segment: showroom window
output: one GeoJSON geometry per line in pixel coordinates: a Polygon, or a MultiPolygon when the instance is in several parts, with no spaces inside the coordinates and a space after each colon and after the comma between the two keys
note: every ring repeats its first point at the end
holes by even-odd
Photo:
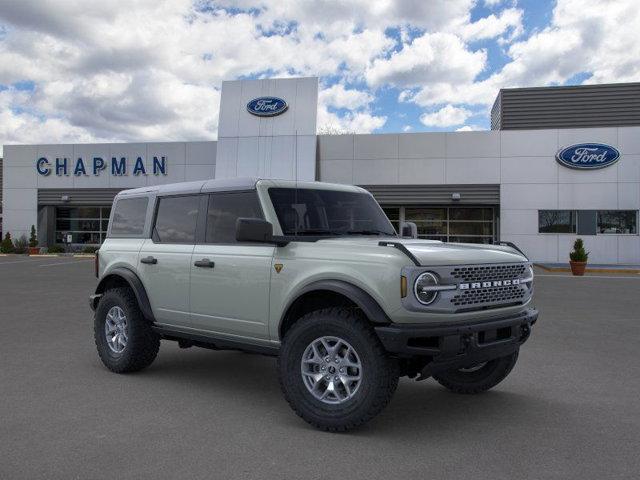
{"type": "Polygon", "coordinates": [[[597,212],[597,234],[638,234],[637,223],[637,211],[631,210],[603,210],[597,212]]]}
{"type": "Polygon", "coordinates": [[[71,244],[81,244],[98,245],[102,243],[106,235],[111,207],[106,206],[104,207],[56,207],[56,222],[55,235],[56,243],[60,244],[65,243],[65,235],[71,235],[71,244]]]}
{"type": "Polygon", "coordinates": [[[576,212],[571,210],[540,210],[538,213],[539,233],[576,233],[577,224],[576,219],[576,212]]]}
{"type": "Polygon", "coordinates": [[[396,207],[384,207],[383,209],[397,230],[400,221],[416,223],[418,238],[440,240],[444,242],[480,243],[492,244],[495,239],[495,229],[494,209],[489,207],[396,207]],[[397,221],[393,211],[400,211],[397,221]]]}
{"type": "Polygon", "coordinates": [[[400,207],[383,207],[383,211],[390,221],[397,233],[401,232],[400,231],[400,207]]]}

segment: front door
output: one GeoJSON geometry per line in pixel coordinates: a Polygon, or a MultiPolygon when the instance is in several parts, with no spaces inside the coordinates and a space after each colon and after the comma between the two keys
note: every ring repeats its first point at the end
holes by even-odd
{"type": "Polygon", "coordinates": [[[147,292],[154,315],[158,323],[182,326],[190,326],[189,297],[191,262],[195,241],[200,195],[183,195],[159,198],[152,238],[145,240],[138,258],[138,272],[147,292]]]}
{"type": "Polygon", "coordinates": [[[238,243],[235,239],[235,227],[237,218],[264,218],[255,190],[248,192],[235,192],[217,193],[209,195],[205,236],[204,243],[196,244],[191,259],[191,287],[190,291],[191,319],[193,327],[232,337],[268,338],[269,303],[269,289],[271,273],[271,265],[275,247],[271,245],[246,243],[238,243]]]}

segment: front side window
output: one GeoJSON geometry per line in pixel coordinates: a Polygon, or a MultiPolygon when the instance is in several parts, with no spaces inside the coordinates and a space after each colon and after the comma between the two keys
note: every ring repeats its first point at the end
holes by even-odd
{"type": "Polygon", "coordinates": [[[284,235],[315,235],[319,236],[346,235],[379,235],[396,236],[393,226],[375,200],[369,194],[356,192],[310,189],[278,188],[269,188],[269,194],[284,235]]]}
{"type": "Polygon", "coordinates": [[[257,192],[236,192],[212,194],[209,198],[205,239],[206,243],[223,243],[225,244],[236,243],[236,220],[239,218],[263,218],[262,211],[257,196],[257,192]]]}
{"type": "Polygon", "coordinates": [[[538,212],[539,228],[539,233],[576,233],[576,215],[575,211],[569,210],[541,210],[538,212]]]}
{"type": "Polygon", "coordinates": [[[606,210],[597,212],[597,232],[600,234],[638,234],[637,223],[637,211],[631,210],[606,210]]]}
{"type": "Polygon", "coordinates": [[[200,196],[198,195],[190,195],[188,196],[166,197],[159,199],[156,221],[153,233],[154,241],[161,243],[195,243],[196,229],[200,196]]]}
{"type": "Polygon", "coordinates": [[[110,234],[115,236],[122,235],[129,236],[142,235],[144,228],[148,201],[148,197],[139,197],[137,198],[127,198],[119,199],[116,203],[114,211],[110,234]]]}

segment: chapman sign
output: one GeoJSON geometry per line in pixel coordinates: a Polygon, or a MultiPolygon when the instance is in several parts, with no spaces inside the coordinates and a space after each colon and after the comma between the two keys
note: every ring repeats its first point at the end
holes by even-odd
{"type": "Polygon", "coordinates": [[[154,175],[167,175],[167,165],[165,156],[158,157],[154,156],[151,165],[145,165],[144,158],[140,156],[130,163],[126,157],[112,157],[109,161],[99,157],[94,157],[90,159],[84,159],[80,156],[74,161],[65,157],[61,158],[49,159],[45,157],[38,158],[36,162],[37,173],[43,176],[47,176],[53,173],[58,176],[66,176],[71,175],[78,176],[98,176],[104,171],[109,173],[113,176],[124,176],[130,173],[136,176],[153,174],[154,175]]]}
{"type": "Polygon", "coordinates": [[[608,145],[596,143],[584,143],[570,146],[562,149],[557,153],[556,158],[559,163],[569,168],[589,170],[604,168],[617,162],[620,156],[619,151],[615,148],[608,145]]]}
{"type": "Polygon", "coordinates": [[[276,116],[282,114],[287,110],[288,106],[285,100],[277,97],[261,97],[251,100],[247,105],[248,112],[254,115],[263,117],[276,116]]]}

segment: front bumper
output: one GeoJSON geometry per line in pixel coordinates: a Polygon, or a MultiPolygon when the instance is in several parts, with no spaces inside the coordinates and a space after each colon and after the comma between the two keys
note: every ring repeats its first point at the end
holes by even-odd
{"type": "Polygon", "coordinates": [[[403,358],[425,357],[429,362],[423,376],[446,370],[468,367],[513,353],[528,339],[533,324],[537,321],[538,311],[531,308],[515,315],[479,321],[451,324],[426,325],[408,324],[402,325],[398,324],[375,327],[375,331],[386,350],[391,353],[403,358]]]}

